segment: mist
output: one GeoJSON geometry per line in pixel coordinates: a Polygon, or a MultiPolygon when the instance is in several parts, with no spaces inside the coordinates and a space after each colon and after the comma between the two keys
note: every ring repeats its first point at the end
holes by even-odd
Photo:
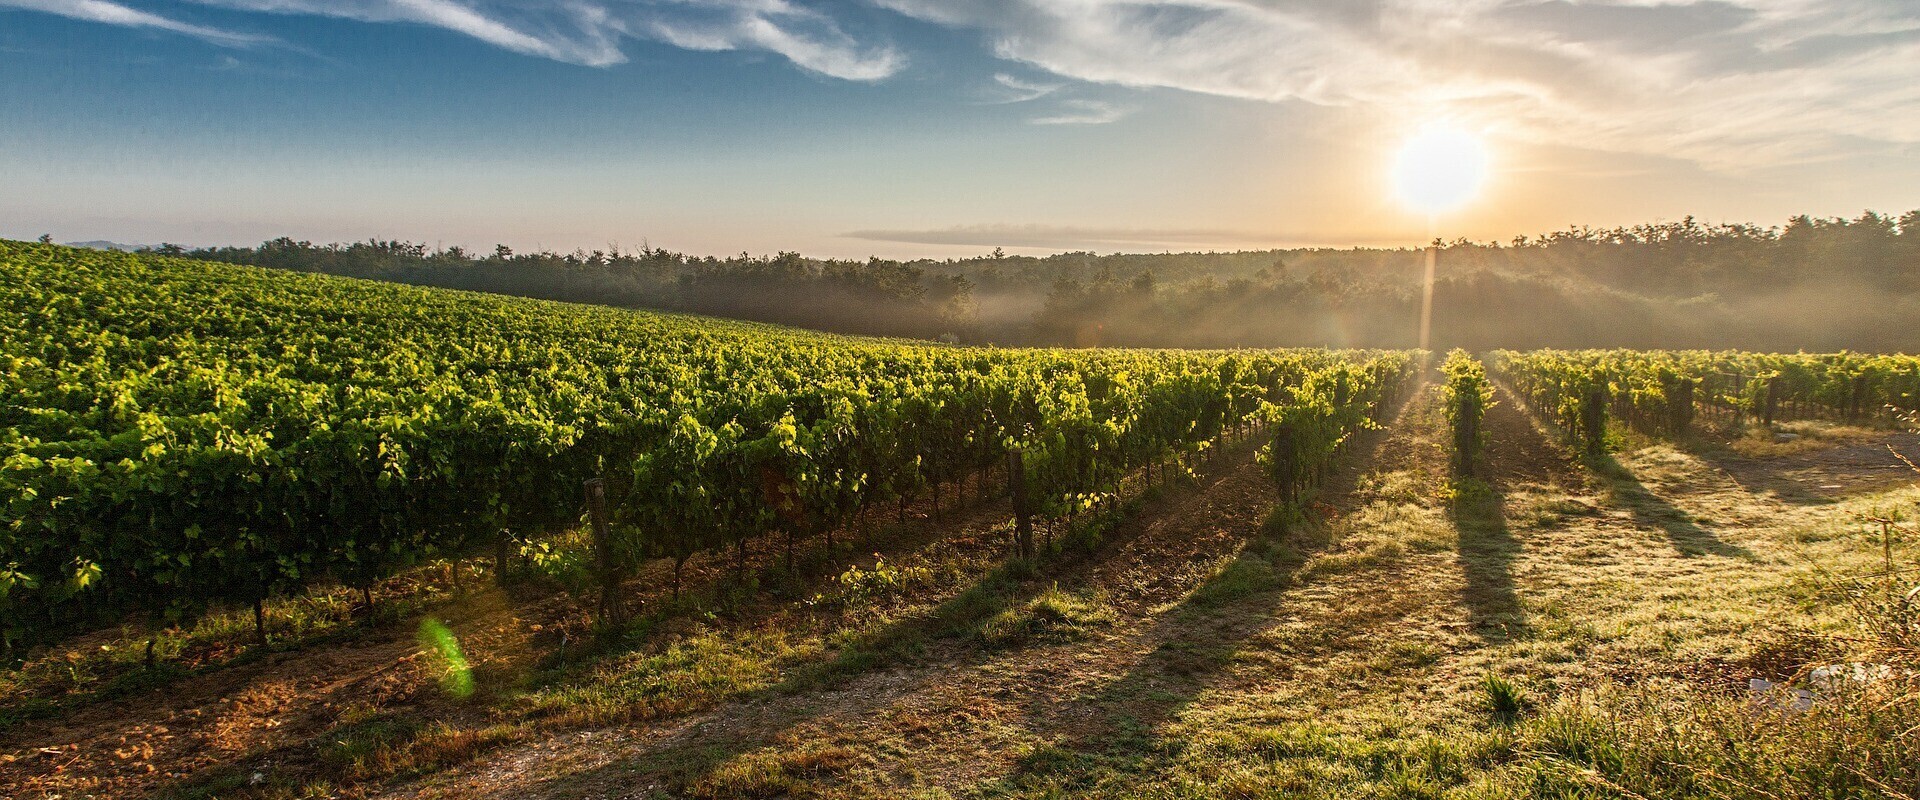
{"type": "MultiPolygon", "coordinates": [[[[557,300],[676,311],[769,322],[826,331],[1009,346],[1238,348],[1242,347],[1415,347],[1425,252],[1418,248],[1358,248],[1101,255],[1087,252],[920,261],[813,259],[789,251],[772,256],[702,257],[659,249],[516,253],[503,246],[484,256],[397,241],[325,246],[279,238],[255,248],[159,248],[159,252],[213,260],[557,300]]],[[[1498,242],[1456,241],[1437,245],[1433,347],[1477,350],[1592,347],[1802,350],[1920,351],[1920,335],[1908,323],[1920,309],[1920,211],[1895,217],[1868,211],[1854,219],[1796,217],[1779,226],[1697,224],[1693,219],[1610,229],[1575,228],[1498,242]]]]}

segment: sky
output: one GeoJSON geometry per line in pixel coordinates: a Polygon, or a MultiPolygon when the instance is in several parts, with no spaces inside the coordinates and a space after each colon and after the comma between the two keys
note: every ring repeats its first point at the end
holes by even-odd
{"type": "Polygon", "coordinates": [[[964,257],[991,252],[1147,252],[1304,246],[1417,245],[1435,236],[1498,241],[1580,225],[1600,227],[1683,218],[1778,225],[1792,215],[1841,216],[1920,209],[1920,0],[1716,0],[1682,3],[1561,0],[389,0],[0,0],[0,237],[199,245],[248,244],[283,235],[319,242],[400,239],[481,250],[657,247],[697,254],[801,252],[822,257],[964,257]],[[1484,141],[1486,187],[1465,206],[1434,216],[1395,200],[1391,168],[1405,140],[1440,125],[1484,141]]]}

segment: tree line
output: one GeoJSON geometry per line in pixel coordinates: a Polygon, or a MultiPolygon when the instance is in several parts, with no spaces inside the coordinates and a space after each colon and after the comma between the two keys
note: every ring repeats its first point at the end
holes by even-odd
{"type": "MultiPolygon", "coordinates": [[[[1212,347],[1409,347],[1416,342],[1424,254],[1421,248],[1307,248],[1215,253],[1009,255],[1000,250],[973,258],[916,261],[815,259],[789,251],[770,256],[696,256],[659,249],[516,253],[502,245],[485,254],[397,241],[321,245],[282,238],[255,247],[157,248],[160,253],[218,261],[541,298],[681,311],[786,324],[834,332],[904,336],[1007,345],[1212,347]]],[[[1684,220],[1611,228],[1578,227],[1499,242],[1439,241],[1434,343],[1471,349],[1562,347],[1920,350],[1920,333],[1904,324],[1920,306],[1920,210],[1896,217],[1868,211],[1852,219],[1798,216],[1778,226],[1684,220]]]]}

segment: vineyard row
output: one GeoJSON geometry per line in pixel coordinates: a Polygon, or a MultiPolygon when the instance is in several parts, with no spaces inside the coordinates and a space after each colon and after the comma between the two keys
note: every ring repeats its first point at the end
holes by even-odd
{"type": "Polygon", "coordinates": [[[1768,354],[1697,351],[1495,351],[1491,357],[1493,372],[1570,435],[1595,451],[1602,447],[1606,421],[1610,416],[1647,435],[1676,438],[1703,424],[1725,427],[1807,419],[1869,424],[1920,410],[1920,358],[1899,355],[1827,354],[1768,354]]]}
{"type": "Polygon", "coordinates": [[[408,287],[163,258],[0,241],[0,503],[0,629],[8,643],[77,622],[137,613],[179,622],[217,603],[254,604],[328,580],[363,587],[426,560],[508,547],[582,521],[581,486],[595,480],[606,506],[605,550],[621,564],[644,558],[685,559],[771,534],[823,535],[884,504],[901,502],[1021,456],[1016,484],[1040,516],[1098,503],[1129,470],[1202,452],[1228,428],[1256,419],[1273,437],[1261,457],[1283,492],[1296,493],[1413,373],[1409,353],[998,350],[828,336],[763,326],[408,287]]]}

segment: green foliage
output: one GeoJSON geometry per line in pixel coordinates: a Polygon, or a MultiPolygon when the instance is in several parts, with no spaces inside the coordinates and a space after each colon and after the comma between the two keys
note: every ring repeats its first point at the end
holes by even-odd
{"type": "Polygon", "coordinates": [[[1525,692],[1510,679],[1489,671],[1483,675],[1480,684],[1483,699],[1489,712],[1499,722],[1509,724],[1519,719],[1529,702],[1525,692]]]}
{"type": "Polygon", "coordinates": [[[892,600],[903,595],[917,585],[926,583],[932,579],[932,571],[924,566],[901,566],[877,557],[874,565],[867,569],[855,564],[835,578],[842,602],[851,607],[860,607],[876,602],[892,600]]]}
{"type": "MultiPolygon", "coordinates": [[[[1317,449],[1335,447],[1410,362],[1403,354],[1265,351],[994,350],[836,337],[760,326],[434,290],[139,255],[0,241],[0,504],[0,604],[8,643],[40,626],[131,611],[182,621],[217,603],[244,605],[330,580],[363,587],[421,562],[487,551],[507,529],[525,542],[580,522],[582,481],[605,476],[618,558],[686,558],[765,535],[816,536],[844,527],[860,511],[933,493],[1003,462],[1009,447],[1024,448],[1027,488],[1042,514],[1064,514],[1116,490],[1130,469],[1194,454],[1228,427],[1254,414],[1326,421],[1317,449]]],[[[527,554],[562,584],[582,582],[585,561],[552,550],[527,554]]]]}
{"type": "Polygon", "coordinates": [[[1445,378],[1443,389],[1445,407],[1451,433],[1452,463],[1455,475],[1471,476],[1485,446],[1484,414],[1492,405],[1494,390],[1480,361],[1466,351],[1457,349],[1449,353],[1442,367],[1445,378]]]}
{"type": "Polygon", "coordinates": [[[1369,353],[1347,362],[1308,372],[1286,383],[1282,392],[1261,405],[1258,415],[1269,431],[1269,440],[1258,457],[1268,476],[1274,481],[1284,502],[1295,503],[1318,483],[1330,461],[1356,432],[1379,423],[1377,418],[1391,399],[1400,395],[1414,371],[1415,357],[1409,352],[1369,353]]]}
{"type": "MultiPolygon", "coordinates": [[[[1393,346],[1407,337],[1407,322],[1419,313],[1420,248],[1374,248],[1115,254],[991,255],[958,260],[850,261],[806,258],[790,251],[768,256],[697,257],[658,249],[515,253],[504,247],[473,253],[392,240],[320,245],[281,238],[251,248],[161,249],[163,253],[287,269],[618,306],[672,309],[838,331],[1015,344],[1224,347],[1325,339],[1331,329],[1353,346],[1393,346]],[[998,313],[979,315],[974,290],[998,313]]],[[[1455,240],[1440,247],[1441,278],[1435,296],[1435,337],[1473,349],[1554,346],[1854,347],[1913,353],[1918,346],[1906,301],[1920,285],[1920,211],[1893,216],[1868,211],[1852,219],[1794,218],[1779,226],[1676,220],[1607,229],[1584,226],[1501,242],[1455,240]],[[1757,313],[1757,309],[1837,308],[1868,294],[1895,300],[1852,309],[1842,325],[1826,313],[1757,313]]]]}
{"type": "Polygon", "coordinates": [[[589,553],[576,544],[572,546],[552,540],[524,543],[519,549],[519,554],[533,575],[570,593],[580,594],[588,591],[592,583],[589,553]]]}
{"type": "Polygon", "coordinates": [[[1697,411],[1716,410],[1728,417],[1750,421],[1783,420],[1808,417],[1865,422],[1920,409],[1920,356],[1852,354],[1771,354],[1723,351],[1540,350],[1530,352],[1498,351],[1493,354],[1494,370],[1541,411],[1554,419],[1570,436],[1591,443],[1595,439],[1582,423],[1581,406],[1591,391],[1603,392],[1608,415],[1650,436],[1667,437],[1686,435],[1697,411]]]}

